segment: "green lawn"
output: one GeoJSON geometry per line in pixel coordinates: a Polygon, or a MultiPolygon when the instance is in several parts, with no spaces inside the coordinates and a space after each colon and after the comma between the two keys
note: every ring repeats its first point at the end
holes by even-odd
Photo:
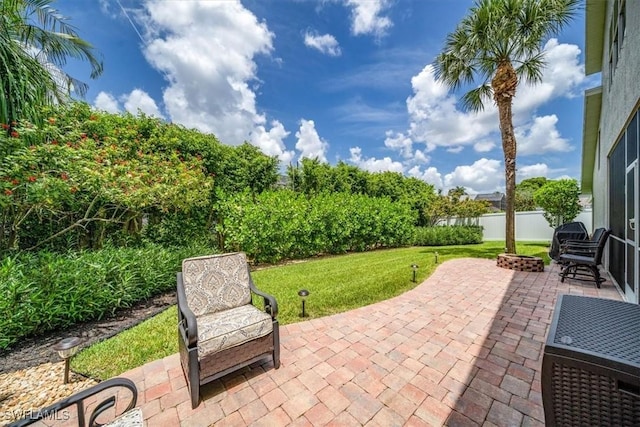
{"type": "MultiPolygon", "coordinates": [[[[278,301],[280,325],[300,321],[300,302],[297,291],[306,288],[310,294],[306,302],[307,319],[325,316],[349,310],[394,297],[416,286],[412,279],[412,264],[418,264],[417,283],[421,282],[431,274],[436,267],[436,251],[440,263],[449,259],[465,257],[493,259],[503,251],[504,241],[497,241],[474,245],[431,247],[417,247],[383,250],[306,260],[262,269],[252,272],[252,277],[259,288],[274,295],[278,301]]],[[[97,379],[107,379],[133,368],[177,352],[177,319],[176,306],[167,310],[118,335],[83,350],[72,361],[72,370],[97,379]]],[[[541,256],[548,265],[548,242],[520,242],[517,246],[517,253],[524,255],[541,256]]]]}

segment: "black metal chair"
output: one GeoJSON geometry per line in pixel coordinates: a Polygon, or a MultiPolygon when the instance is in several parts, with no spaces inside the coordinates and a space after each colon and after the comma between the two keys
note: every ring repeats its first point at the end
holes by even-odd
{"type": "Polygon", "coordinates": [[[600,236],[596,242],[588,241],[583,241],[565,242],[564,251],[559,258],[559,262],[565,264],[561,271],[561,281],[562,283],[569,274],[573,279],[585,281],[595,281],[597,287],[600,288],[600,284],[606,280],[601,277],[598,266],[601,264],[604,248],[611,232],[611,229],[605,229],[597,234],[600,236]]]}
{"type": "Polygon", "coordinates": [[[181,364],[186,378],[193,408],[199,406],[201,386],[234,371],[265,358],[272,358],[275,370],[280,366],[279,326],[277,318],[278,308],[274,297],[257,289],[251,278],[245,254],[241,252],[185,259],[182,264],[182,272],[177,274],[177,285],[179,348],[181,364]],[[264,301],[264,310],[254,307],[251,294],[259,295],[264,301]]]}
{"type": "Polygon", "coordinates": [[[134,383],[126,378],[113,378],[97,384],[85,390],[79,392],[43,409],[31,412],[24,418],[11,423],[6,427],[22,427],[37,423],[41,425],[43,421],[47,425],[55,425],[57,421],[66,426],[75,421],[79,427],[143,426],[143,415],[140,408],[135,408],[137,401],[137,389],[134,383]],[[117,399],[128,399],[129,403],[120,413],[115,411],[123,405],[116,405],[117,399]],[[112,418],[111,422],[104,424],[103,417],[112,418]],[[77,413],[77,420],[70,419],[72,413],[77,413]],[[75,406],[76,410],[71,412],[67,408],[75,406]],[[99,401],[96,405],[96,396],[99,401]]]}
{"type": "Polygon", "coordinates": [[[600,240],[602,236],[606,231],[606,228],[600,227],[595,230],[589,239],[568,239],[563,241],[560,245],[560,254],[569,253],[580,254],[580,252],[585,252],[588,254],[593,251],[591,246],[597,245],[600,240]],[[584,247],[584,250],[581,249],[584,247]]]}

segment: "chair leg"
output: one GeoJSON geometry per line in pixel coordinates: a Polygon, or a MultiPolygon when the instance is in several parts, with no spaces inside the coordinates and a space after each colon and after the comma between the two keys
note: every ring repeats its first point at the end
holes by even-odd
{"type": "Polygon", "coordinates": [[[601,278],[599,270],[597,266],[591,266],[591,269],[593,273],[596,283],[597,288],[600,288],[601,278]]]}
{"type": "Polygon", "coordinates": [[[279,325],[276,323],[273,328],[273,334],[274,344],[273,357],[274,369],[279,369],[280,365],[280,354],[279,331],[279,325]]]}
{"type": "Polygon", "coordinates": [[[563,267],[561,271],[561,283],[563,283],[571,267],[571,264],[568,264],[563,267]]]}
{"type": "Polygon", "coordinates": [[[200,396],[200,376],[198,358],[197,353],[197,349],[189,349],[189,360],[188,385],[191,398],[192,410],[199,406],[200,396]]]}

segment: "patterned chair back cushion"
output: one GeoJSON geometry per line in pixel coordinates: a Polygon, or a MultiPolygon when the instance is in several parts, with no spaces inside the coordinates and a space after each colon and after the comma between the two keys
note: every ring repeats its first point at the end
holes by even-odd
{"type": "Polygon", "coordinates": [[[251,295],[249,285],[249,270],[244,252],[227,254],[207,256],[185,259],[182,263],[183,280],[187,302],[195,316],[200,316],[215,313],[220,311],[245,305],[251,303],[251,295]]]}

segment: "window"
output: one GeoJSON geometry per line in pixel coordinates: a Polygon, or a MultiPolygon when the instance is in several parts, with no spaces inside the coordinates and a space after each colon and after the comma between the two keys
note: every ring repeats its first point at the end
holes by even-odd
{"type": "Polygon", "coordinates": [[[609,84],[611,85],[613,78],[621,53],[626,27],[626,0],[615,0],[609,26],[609,84]]]}

